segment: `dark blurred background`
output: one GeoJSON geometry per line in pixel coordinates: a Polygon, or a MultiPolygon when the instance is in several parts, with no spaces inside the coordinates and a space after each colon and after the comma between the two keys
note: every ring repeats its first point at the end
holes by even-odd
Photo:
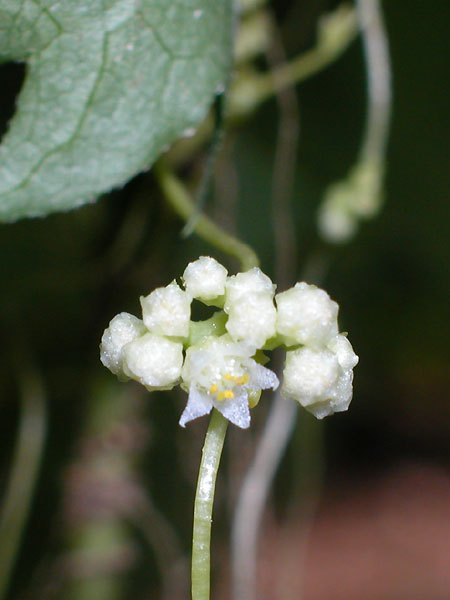
{"type": "MultiPolygon", "coordinates": [[[[449,357],[449,244],[449,67],[448,36],[450,4],[445,0],[384,3],[393,69],[393,119],[388,151],[385,202],[380,216],[364,224],[352,242],[334,247],[317,240],[316,209],[326,186],[345,175],[358,153],[365,113],[365,79],[363,53],[358,39],[337,62],[297,87],[302,121],[292,206],[298,249],[289,266],[299,278],[313,253],[326,257],[327,269],[320,283],[340,305],[340,328],[347,331],[361,362],[355,370],[355,393],[349,412],[332,417],[319,427],[302,414],[278,474],[262,534],[260,599],[301,598],[319,600],[444,600],[450,598],[449,357]],[[313,486],[317,519],[312,524],[301,495],[313,486]]],[[[120,384],[99,364],[98,345],[104,328],[117,312],[139,313],[139,296],[180,276],[187,262],[206,252],[223,260],[232,271],[239,266],[194,237],[182,239],[180,220],[165,203],[149,172],[92,204],[74,212],[0,226],[1,301],[0,322],[3,350],[1,363],[1,487],[6,490],[19,422],[24,379],[39,377],[45,396],[48,434],[35,495],[7,599],[74,598],[185,598],[193,496],[205,421],[182,430],[176,425],[185,400],[181,392],[148,395],[132,383],[120,384]]],[[[279,114],[275,100],[269,101],[227,135],[222,166],[233,174],[207,208],[258,251],[263,269],[274,278],[275,261],[270,202],[272,168],[279,114]]],[[[216,504],[214,574],[216,589],[226,598],[229,524],[238,484],[270,403],[263,401],[251,432],[230,431],[216,504]]],[[[326,0],[282,0],[271,3],[288,56],[295,55],[314,44],[317,18],[336,5],[326,0]]],[[[24,76],[24,65],[0,66],[2,133],[14,109],[14,100],[24,76]]],[[[188,178],[202,166],[201,151],[184,163],[181,173],[188,178]]]]}

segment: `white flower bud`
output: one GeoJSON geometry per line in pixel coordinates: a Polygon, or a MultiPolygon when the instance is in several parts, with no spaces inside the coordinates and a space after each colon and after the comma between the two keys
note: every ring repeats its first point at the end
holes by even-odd
{"type": "Polygon", "coordinates": [[[146,331],[144,323],[136,317],[128,313],[124,312],[115,316],[111,321],[108,328],[104,332],[101,342],[100,349],[100,358],[102,363],[113,373],[119,375],[123,375],[122,362],[122,352],[125,345],[143,335],[146,331]]]}
{"type": "Polygon", "coordinates": [[[245,272],[239,273],[237,275],[229,277],[226,283],[226,304],[230,305],[238,302],[241,298],[246,296],[251,293],[264,293],[272,297],[273,297],[276,287],[272,282],[269,277],[264,274],[259,268],[255,267],[245,272]]]}
{"type": "Polygon", "coordinates": [[[223,295],[228,272],[226,268],[213,258],[202,256],[197,260],[188,264],[183,275],[183,279],[187,292],[194,298],[208,301],[223,295]]]}
{"type": "Polygon", "coordinates": [[[358,363],[358,358],[353,351],[351,345],[343,335],[337,335],[330,343],[327,349],[317,350],[302,348],[287,352],[282,390],[283,395],[294,398],[310,412],[320,419],[333,413],[347,410],[352,397],[353,367],[358,363]]]}
{"type": "Polygon", "coordinates": [[[276,334],[276,310],[273,300],[275,286],[270,279],[257,268],[253,268],[249,271],[228,278],[226,285],[224,310],[228,315],[228,320],[226,324],[226,328],[233,340],[243,342],[255,348],[261,348],[268,339],[276,334]]]}
{"type": "Polygon", "coordinates": [[[228,319],[226,324],[226,328],[231,337],[237,342],[241,341],[256,349],[263,347],[267,339],[275,335],[276,331],[276,310],[272,298],[266,294],[258,293],[253,294],[249,294],[238,303],[230,306],[225,305],[225,310],[228,314],[228,319]]]}
{"type": "Polygon", "coordinates": [[[277,322],[276,326],[278,333],[284,335],[287,345],[302,344],[318,348],[327,344],[331,337],[337,335],[338,331],[337,319],[338,309],[337,303],[331,300],[329,296],[325,291],[307,283],[303,282],[296,284],[293,288],[276,295],[277,311],[277,322]]]}
{"type": "Polygon", "coordinates": [[[151,333],[147,333],[141,337],[127,344],[123,350],[123,368],[125,375],[138,381],[151,391],[157,389],[170,389],[177,383],[180,376],[183,359],[182,344],[151,333]]]}
{"type": "Polygon", "coordinates": [[[157,288],[147,296],[140,298],[142,308],[143,318],[145,325],[150,332],[160,335],[187,337],[189,332],[191,296],[180,288],[175,281],[168,285],[169,286],[157,288]]]}

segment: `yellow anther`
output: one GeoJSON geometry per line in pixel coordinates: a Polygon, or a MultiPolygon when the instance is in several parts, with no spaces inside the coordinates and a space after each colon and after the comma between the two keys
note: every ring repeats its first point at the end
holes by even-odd
{"type": "Polygon", "coordinates": [[[234,378],[230,373],[226,373],[224,376],[225,379],[228,380],[233,380],[234,378]]]}
{"type": "Polygon", "coordinates": [[[229,399],[235,398],[234,397],[235,395],[233,391],[229,390],[226,390],[222,393],[224,393],[224,398],[229,399]]]}
{"type": "Polygon", "coordinates": [[[243,375],[238,377],[235,377],[234,379],[237,385],[243,385],[249,382],[249,376],[246,374],[243,375]]]}
{"type": "Polygon", "coordinates": [[[224,400],[225,396],[225,392],[223,391],[219,391],[217,395],[217,399],[220,401],[224,400]]]}
{"type": "Polygon", "coordinates": [[[211,394],[215,394],[217,392],[218,388],[219,387],[215,384],[213,384],[210,388],[210,390],[209,390],[211,394]]]}

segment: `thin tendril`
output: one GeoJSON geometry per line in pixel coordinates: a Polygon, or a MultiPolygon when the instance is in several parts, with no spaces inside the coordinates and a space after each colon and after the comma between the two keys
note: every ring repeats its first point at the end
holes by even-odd
{"type": "MultiPolygon", "coordinates": [[[[203,214],[199,214],[196,222],[194,231],[199,237],[208,242],[216,248],[236,258],[241,264],[243,271],[247,270],[259,264],[258,258],[253,249],[230,234],[224,231],[211,220],[203,214]]],[[[188,220],[194,210],[194,206],[191,198],[188,192],[182,183],[172,171],[161,161],[154,167],[154,172],[167,201],[179,216],[184,220],[188,220]]]]}
{"type": "Polygon", "coordinates": [[[391,111],[392,96],[391,87],[391,72],[387,34],[384,24],[379,0],[357,0],[358,14],[366,60],[368,93],[368,107],[366,129],[361,151],[361,158],[371,160],[382,161],[384,157],[387,143],[391,111]]]}

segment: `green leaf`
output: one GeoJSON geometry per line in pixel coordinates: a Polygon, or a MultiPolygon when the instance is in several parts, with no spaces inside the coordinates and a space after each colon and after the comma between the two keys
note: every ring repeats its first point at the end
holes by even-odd
{"type": "Polygon", "coordinates": [[[27,61],[27,70],[24,85],[18,99],[16,113],[0,147],[0,220],[11,221],[24,216],[35,216],[72,208],[94,200],[98,195],[123,184],[138,172],[149,168],[159,154],[179,137],[185,135],[204,118],[215,94],[223,91],[230,70],[232,25],[231,0],[82,0],[0,0],[0,61],[27,61]]]}

